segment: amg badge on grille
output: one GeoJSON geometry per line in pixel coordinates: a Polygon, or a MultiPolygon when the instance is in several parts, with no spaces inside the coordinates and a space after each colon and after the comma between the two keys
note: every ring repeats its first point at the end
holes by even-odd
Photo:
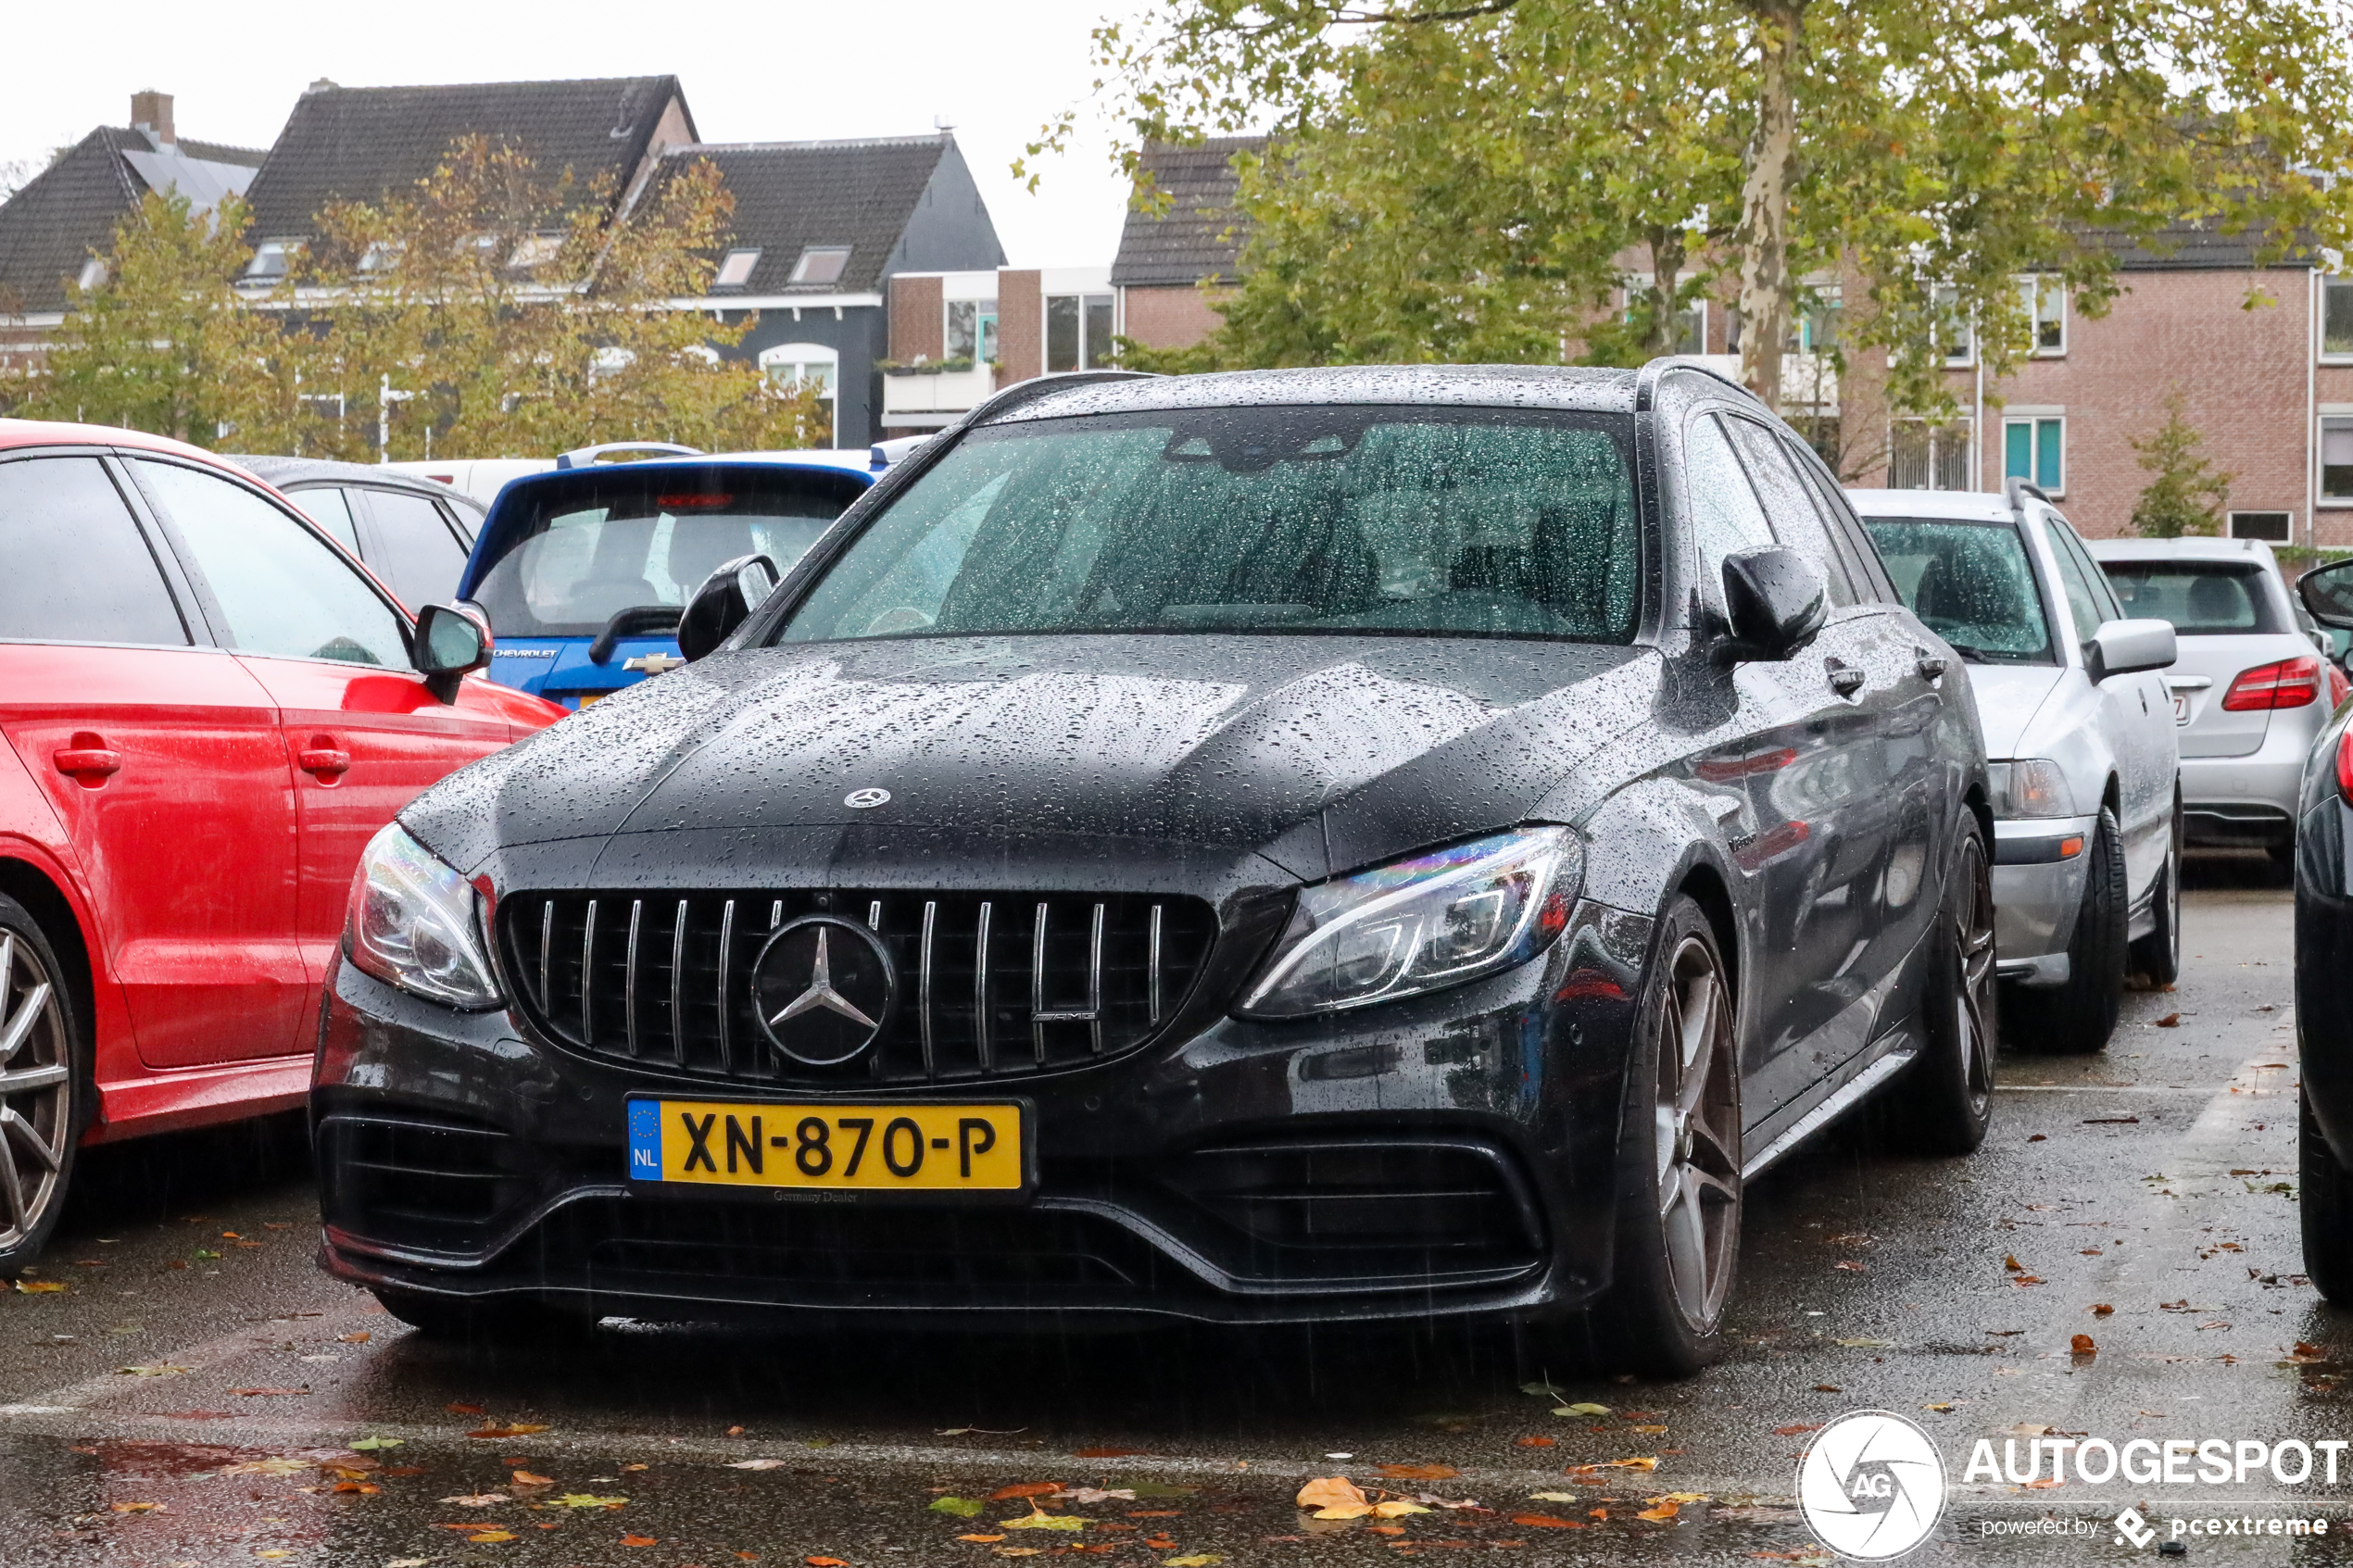
{"type": "Polygon", "coordinates": [[[786,922],[772,935],[754,960],[751,982],[754,1005],[762,1029],[784,1055],[812,1066],[827,1066],[847,1062],[867,1047],[882,1033],[895,1003],[899,983],[894,963],[880,938],[865,927],[831,915],[810,915],[786,922]]]}

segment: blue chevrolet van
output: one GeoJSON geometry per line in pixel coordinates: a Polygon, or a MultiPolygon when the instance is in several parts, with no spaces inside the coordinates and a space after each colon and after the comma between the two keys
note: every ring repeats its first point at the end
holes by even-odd
{"type": "Polygon", "coordinates": [[[458,593],[485,614],[496,641],[490,676],[574,709],[681,662],[675,633],[685,602],[712,570],[742,555],[765,553],[782,574],[887,467],[887,455],[880,449],[768,455],[674,457],[626,462],[597,462],[517,478],[501,488],[481,527],[458,593]]]}

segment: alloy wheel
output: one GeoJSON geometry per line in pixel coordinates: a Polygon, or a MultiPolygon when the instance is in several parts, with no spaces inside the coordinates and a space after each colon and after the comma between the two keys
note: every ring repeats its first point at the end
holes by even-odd
{"type": "Polygon", "coordinates": [[[1741,1199],[1740,1134],[1730,993],[1720,963],[1706,943],[1695,935],[1686,936],[1671,958],[1658,1044],[1654,1142],[1657,1204],[1669,1280],[1680,1311],[1695,1327],[1713,1324],[1727,1296],[1738,1246],[1741,1199]]]}
{"type": "Polygon", "coordinates": [[[1990,876],[1981,843],[1972,836],[1964,844],[1960,873],[1965,893],[1957,915],[1956,951],[1959,972],[1956,1001],[1962,1072],[1971,1114],[1982,1119],[1990,1109],[1994,1072],[1991,1019],[1995,966],[1994,909],[1990,876]]]}
{"type": "Polygon", "coordinates": [[[17,1248],[31,1236],[58,1199],[72,1123],[72,1074],[69,1035],[54,979],[36,950],[14,933],[0,928],[0,1253],[17,1248]]]}

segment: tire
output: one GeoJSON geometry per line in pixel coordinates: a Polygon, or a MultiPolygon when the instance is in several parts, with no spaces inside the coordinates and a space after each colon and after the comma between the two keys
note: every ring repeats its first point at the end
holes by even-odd
{"type": "Polygon", "coordinates": [[[21,904],[0,896],[0,1278],[13,1278],[41,1255],[57,1223],[69,1188],[81,1135],[93,1105],[89,1051],[76,1020],[64,972],[41,925],[21,904]]]}
{"type": "Polygon", "coordinates": [[[2353,1173],[2338,1160],[2319,1127],[2307,1098],[2299,1093],[2299,1209],[2304,1273],[2323,1297],[2338,1307],[2353,1307],[2353,1173]]]}
{"type": "Polygon", "coordinates": [[[2181,943],[2180,899],[2184,832],[2183,812],[2178,792],[2172,816],[2170,847],[2152,901],[2157,922],[2150,934],[2130,944],[2130,968],[2155,986],[2175,984],[2179,977],[2181,943]]]}
{"type": "Polygon", "coordinates": [[[2011,999],[2012,1039],[2025,1047],[2051,1053],[2089,1053],[2105,1048],[2120,1014],[2128,942],[2129,897],[2120,838],[2113,813],[2104,806],[2089,850],[2084,897],[2069,946],[2070,974],[2067,982],[2054,988],[2020,988],[2011,999]]]}
{"type": "Polygon", "coordinates": [[[544,1305],[535,1299],[514,1300],[497,1298],[484,1300],[434,1296],[381,1286],[371,1291],[388,1313],[430,1339],[469,1344],[513,1345],[530,1342],[559,1343],[585,1338],[596,1326],[593,1319],[544,1305]]]}
{"type": "Polygon", "coordinates": [[[1721,1321],[1738,1259],[1743,1194],[1735,999],[1711,924],[1696,901],[1679,894],[1660,922],[1640,1005],[1622,1110],[1617,1169],[1615,1266],[1611,1289],[1590,1315],[1591,1342],[1598,1358],[1617,1370],[1653,1376],[1684,1377],[1713,1362],[1721,1352],[1721,1321]]]}
{"type": "Polygon", "coordinates": [[[1878,1120],[1889,1147],[1935,1157],[1966,1156],[1980,1146],[1991,1123],[1995,1057],[2000,1038],[1994,972],[1994,897],[1982,831],[1972,817],[1963,833],[1946,884],[1944,907],[1940,910],[1921,1009],[1923,1045],[1919,1057],[1886,1090],[1878,1120]]]}

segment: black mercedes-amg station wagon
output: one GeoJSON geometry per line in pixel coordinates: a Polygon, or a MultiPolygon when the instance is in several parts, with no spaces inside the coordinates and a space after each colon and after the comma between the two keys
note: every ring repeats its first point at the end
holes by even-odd
{"type": "Polygon", "coordinates": [[[1952,651],[1909,614],[1828,470],[1743,390],[1665,360],[1642,370],[1427,368],[1042,379],[1006,391],[890,472],[780,578],[758,557],[727,563],[693,596],[680,637],[693,659],[428,790],[369,849],[322,1023],[313,1100],[329,1268],[429,1331],[507,1332],[607,1314],[694,1320],[764,1312],[976,1325],[1170,1318],[1243,1323],[1482,1314],[1579,1334],[1623,1366],[1684,1372],[1713,1354],[1737,1253],[1744,1183],[1873,1094],[1915,1148],[1957,1155],[1984,1134],[1994,1043],[1985,768],[1969,684],[1952,651]]]}

